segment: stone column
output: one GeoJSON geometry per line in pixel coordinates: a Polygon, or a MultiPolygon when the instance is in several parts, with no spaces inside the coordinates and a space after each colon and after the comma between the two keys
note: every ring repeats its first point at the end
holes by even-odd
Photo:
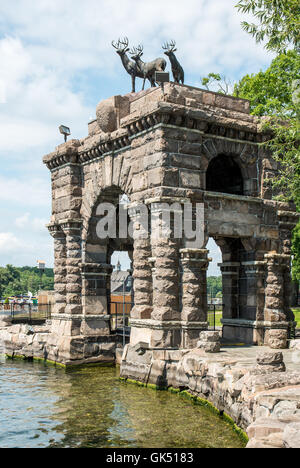
{"type": "Polygon", "coordinates": [[[58,225],[49,225],[48,228],[50,233],[54,239],[54,280],[55,300],[55,304],[52,313],[53,316],[57,314],[64,314],[66,310],[66,258],[67,254],[66,243],[66,238],[64,233],[58,225]]]}
{"type": "Polygon", "coordinates": [[[81,223],[81,221],[77,221],[70,221],[62,225],[66,238],[67,257],[66,264],[66,272],[67,274],[66,279],[67,283],[66,292],[67,290],[66,299],[66,315],[82,315],[82,279],[81,274],[82,252],[81,223]]]}
{"type": "Polygon", "coordinates": [[[152,277],[151,266],[149,263],[149,259],[151,256],[151,250],[150,239],[137,239],[134,241],[133,262],[133,277],[134,301],[135,303],[131,315],[131,319],[150,319],[153,310],[152,303],[152,277]]]}
{"type": "Polygon", "coordinates": [[[180,249],[182,276],[182,310],[181,314],[182,326],[182,330],[181,347],[185,349],[190,348],[195,348],[199,339],[200,332],[208,328],[207,317],[207,270],[209,265],[208,250],[204,249],[180,249]]]}
{"type": "Polygon", "coordinates": [[[181,338],[181,321],[179,302],[179,243],[173,239],[162,238],[158,239],[152,239],[153,285],[153,311],[151,317],[154,322],[155,328],[152,333],[151,340],[151,345],[154,347],[170,348],[180,346],[181,338]]]}
{"type": "Polygon", "coordinates": [[[275,252],[271,252],[265,255],[265,258],[267,262],[267,274],[265,294],[265,306],[264,315],[267,328],[265,335],[265,344],[266,344],[275,349],[283,349],[287,347],[288,330],[290,325],[288,316],[287,315],[287,303],[285,297],[285,286],[286,282],[285,279],[288,272],[289,273],[291,257],[285,254],[278,254],[275,252]]]}

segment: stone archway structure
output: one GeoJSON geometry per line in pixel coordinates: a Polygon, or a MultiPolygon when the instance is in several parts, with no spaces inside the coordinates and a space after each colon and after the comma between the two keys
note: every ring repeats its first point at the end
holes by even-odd
{"type": "MultiPolygon", "coordinates": [[[[272,190],[266,181],[276,173],[277,167],[271,156],[259,145],[265,137],[258,127],[258,120],[249,114],[249,101],[168,82],[165,86],[139,93],[113,97],[99,104],[97,108],[97,119],[89,124],[89,135],[81,140],[73,140],[61,145],[43,160],[51,172],[53,207],[49,230],[54,239],[56,304],[52,322],[50,358],[67,363],[100,360],[113,348],[115,339],[111,334],[107,302],[109,290],[111,244],[95,237],[97,219],[96,209],[100,201],[117,205],[120,194],[127,194],[132,204],[143,203],[152,211],[159,210],[160,203],[205,204],[205,238],[213,237],[222,250],[223,295],[225,303],[223,322],[225,337],[259,345],[264,343],[272,347],[286,347],[288,331],[293,325],[293,315],[289,307],[290,285],[291,232],[298,220],[293,205],[272,200],[272,190]],[[207,190],[207,172],[222,155],[222,164],[231,163],[242,176],[242,186],[231,181],[228,193],[207,190]]],[[[200,249],[190,248],[185,240],[165,238],[154,240],[150,238],[131,240],[116,240],[114,247],[121,246],[132,254],[135,304],[131,318],[131,347],[138,346],[140,342],[152,349],[194,348],[201,331],[207,328],[206,276],[209,260],[205,245],[200,249]]],[[[216,165],[220,177],[221,166],[216,165]]]]}

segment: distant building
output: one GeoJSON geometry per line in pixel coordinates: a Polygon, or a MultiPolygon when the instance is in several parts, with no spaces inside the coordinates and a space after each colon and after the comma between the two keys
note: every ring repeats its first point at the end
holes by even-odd
{"type": "Polygon", "coordinates": [[[118,269],[112,273],[111,278],[111,296],[119,296],[123,295],[123,287],[125,282],[125,295],[127,296],[131,296],[131,289],[132,289],[130,277],[130,273],[127,271],[122,271],[118,269]]]}

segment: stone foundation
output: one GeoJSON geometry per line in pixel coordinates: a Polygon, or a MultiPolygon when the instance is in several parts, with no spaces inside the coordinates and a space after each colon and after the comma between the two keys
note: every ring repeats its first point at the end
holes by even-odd
{"type": "MultiPolygon", "coordinates": [[[[235,353],[230,353],[223,349],[221,353],[215,354],[206,353],[203,349],[185,350],[160,350],[150,349],[146,343],[140,343],[135,346],[127,345],[122,356],[121,367],[121,377],[126,380],[137,381],[145,385],[167,388],[171,387],[187,391],[195,396],[209,401],[221,412],[229,415],[237,425],[247,432],[250,440],[248,448],[283,448],[300,447],[300,372],[290,370],[286,371],[282,353],[269,353],[265,351],[269,348],[262,348],[255,364],[255,358],[247,359],[247,351],[237,348],[235,353]]],[[[300,351],[300,341],[292,346],[300,351]]],[[[207,341],[207,336],[203,337],[207,341]]]]}
{"type": "MultiPolygon", "coordinates": [[[[112,336],[107,334],[100,335],[86,334],[78,334],[78,330],[74,321],[61,321],[56,320],[48,322],[43,326],[31,326],[23,324],[10,325],[10,323],[0,322],[0,341],[3,353],[12,357],[16,356],[31,359],[47,360],[61,365],[68,366],[93,363],[97,362],[110,363],[115,363],[116,349],[118,340],[116,336],[112,336]]],[[[81,326],[90,331],[93,324],[85,321],[81,326]]]]}
{"type": "MultiPolygon", "coordinates": [[[[13,325],[9,324],[9,318],[2,318],[0,324],[0,351],[12,357],[19,357],[30,360],[35,359],[68,366],[95,362],[105,364],[118,362],[121,366],[121,378],[160,388],[174,388],[188,391],[191,395],[211,402],[220,412],[228,414],[236,424],[248,433],[250,439],[248,448],[300,448],[300,373],[284,365],[282,352],[266,352],[267,348],[261,348],[256,359],[252,348],[238,348],[233,352],[224,348],[205,351],[202,346],[219,345],[216,333],[202,332],[200,338],[201,349],[169,350],[150,348],[148,343],[140,342],[133,346],[127,344],[121,356],[119,345],[111,336],[93,337],[77,336],[66,338],[61,342],[52,334],[52,323],[48,322],[43,326],[13,325]]],[[[291,353],[292,362],[300,362],[300,340],[296,340],[291,343],[291,350],[284,353],[291,353]]]]}

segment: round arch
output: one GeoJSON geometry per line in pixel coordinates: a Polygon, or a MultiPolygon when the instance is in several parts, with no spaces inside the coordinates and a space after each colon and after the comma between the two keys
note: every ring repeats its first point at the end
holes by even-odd
{"type": "Polygon", "coordinates": [[[244,195],[244,182],[242,172],[238,164],[233,157],[229,155],[222,155],[217,156],[211,160],[208,166],[206,174],[206,190],[214,192],[218,192],[231,194],[238,195],[244,195]]]}

